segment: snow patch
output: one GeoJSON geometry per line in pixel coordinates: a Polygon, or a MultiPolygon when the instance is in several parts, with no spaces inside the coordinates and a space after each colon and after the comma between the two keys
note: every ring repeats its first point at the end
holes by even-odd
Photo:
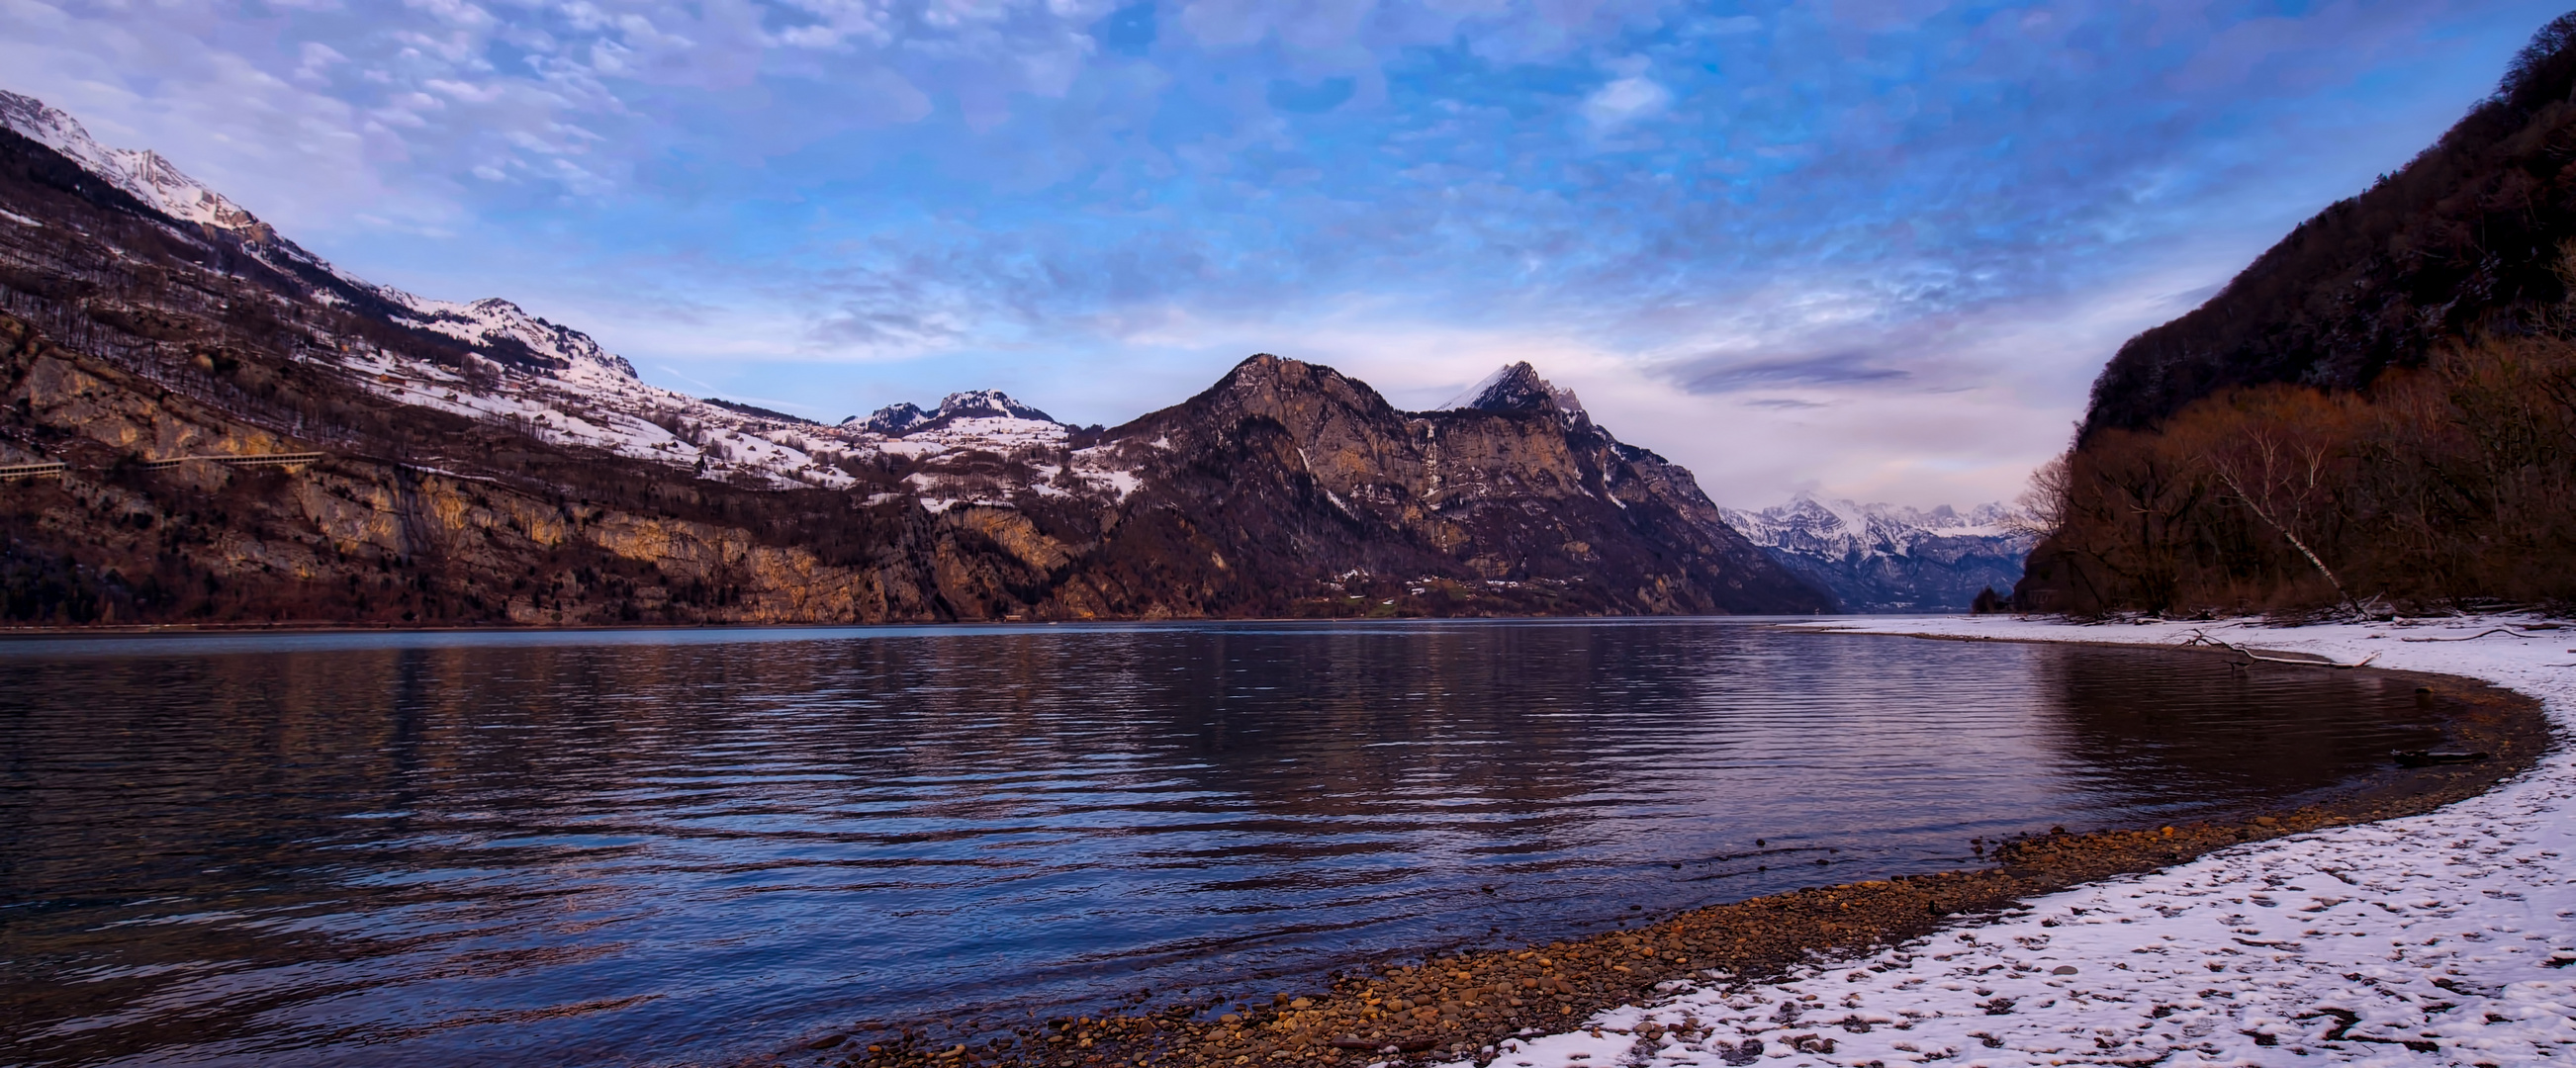
{"type": "MultiPolygon", "coordinates": [[[[1871,955],[1809,964],[1779,981],[1727,989],[1684,989],[1658,1000],[1605,1011],[1569,1033],[1509,1040],[1493,1063],[1512,1068],[1595,1068],[1608,1064],[1805,1066],[1930,1063],[1982,1066],[2053,1064],[2262,1065],[2331,1063],[2464,1066],[2560,1063],[2576,1041],[2576,814],[2576,755],[2562,750],[2498,789],[2425,815],[2249,843],[2158,873],[2120,878],[2032,900],[2027,909],[1871,955]],[[1717,1033],[1688,1041],[1644,1037],[1643,1023],[1678,1024],[1687,1014],[1717,1033]]],[[[2537,696],[2562,732],[2576,715],[2576,679],[2564,634],[2441,643],[2403,642],[2404,637],[2465,637],[2500,622],[2491,618],[2289,628],[2173,623],[2101,628],[1988,616],[1821,622],[1816,629],[1973,638],[2175,644],[2203,630],[2348,662],[2376,653],[2382,667],[2475,676],[2537,696]]]]}
{"type": "Polygon", "coordinates": [[[264,230],[264,225],[247,211],[182,172],[149,149],[114,149],[97,144],[77,121],[63,111],[26,96],[0,90],[0,125],[64,155],[148,206],[175,219],[244,232],[264,230]]]}
{"type": "Polygon", "coordinates": [[[1912,555],[1923,542],[1936,538],[1998,539],[2014,543],[2017,551],[2026,551],[2033,536],[2013,522],[2013,513],[2002,504],[1978,504],[1963,514],[1946,505],[1925,510],[1882,504],[1862,504],[1847,500],[1826,500],[1802,493],[1784,504],[1755,511],[1720,509],[1722,520],[1758,546],[1827,560],[1912,555]]]}

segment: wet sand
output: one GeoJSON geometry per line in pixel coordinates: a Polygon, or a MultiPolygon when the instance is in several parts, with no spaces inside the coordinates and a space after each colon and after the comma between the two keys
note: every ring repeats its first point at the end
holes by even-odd
{"type": "Polygon", "coordinates": [[[2027,898],[2120,874],[2155,870],[2237,844],[2320,828],[2418,814],[2479,793],[2533,765],[2551,742],[2538,702],[2471,679],[2401,674],[2445,730],[2444,749],[2490,754],[2477,763],[2386,768],[2294,807],[2212,822],[2043,835],[1974,845],[1994,866],[1808,889],[1688,911],[1589,937],[1511,950],[1473,951],[1340,973],[1325,988],[1164,1007],[1114,1007],[1094,1016],[1031,1022],[1006,1034],[956,1035],[950,1021],[873,1022],[819,1039],[772,1061],[870,1068],[972,1064],[1014,1068],[1128,1065],[1231,1066],[1490,1060],[1494,1044],[1517,1034],[1563,1031],[1607,1008],[1654,997],[1660,984],[1722,985],[1765,978],[1812,957],[1850,955],[2007,910],[2027,898]]]}

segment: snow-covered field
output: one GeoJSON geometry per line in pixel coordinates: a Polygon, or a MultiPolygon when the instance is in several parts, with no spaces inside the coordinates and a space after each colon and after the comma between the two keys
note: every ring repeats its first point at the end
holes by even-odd
{"type": "MultiPolygon", "coordinates": [[[[2037,899],[2000,920],[1956,924],[1929,938],[1868,956],[1812,965],[1780,981],[1731,989],[1720,983],[1600,1014],[1582,1031],[1508,1042],[1493,1063],[1504,1068],[1623,1065],[2204,1064],[2576,1065],[2576,864],[2576,758],[2557,750],[2526,775],[2432,814],[2247,843],[2156,874],[2119,878],[2037,899]],[[1648,1023],[1690,1031],[1650,1039],[1648,1023]]],[[[2506,617],[2289,628],[2227,623],[2076,626],[2002,616],[1829,621],[1827,629],[2011,639],[2178,643],[2198,631],[2262,649],[2310,652],[2349,662],[2377,652],[2376,666],[2477,677],[2538,697],[2562,735],[2576,706],[2576,629],[2438,643],[2523,619],[2506,617]]]]}

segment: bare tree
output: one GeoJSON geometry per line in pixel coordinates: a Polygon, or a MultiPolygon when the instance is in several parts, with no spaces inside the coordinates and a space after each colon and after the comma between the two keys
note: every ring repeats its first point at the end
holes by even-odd
{"type": "Polygon", "coordinates": [[[2337,450],[2329,437],[2293,433],[2297,424],[2251,421],[2233,439],[2203,453],[2202,462],[2255,518],[2279,534],[2326,579],[2343,608],[2354,609],[2355,604],[2345,585],[2302,535],[2332,504],[2335,480],[2332,466],[2337,450]]]}

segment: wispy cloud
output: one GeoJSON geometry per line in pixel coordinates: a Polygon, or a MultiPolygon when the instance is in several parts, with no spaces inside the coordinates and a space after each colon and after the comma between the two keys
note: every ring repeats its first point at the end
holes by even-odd
{"type": "MultiPolygon", "coordinates": [[[[70,107],[111,143],[152,146],[358,272],[445,296],[506,293],[647,359],[750,396],[889,390],[920,397],[983,383],[1103,398],[1102,382],[1174,383],[1210,377],[1248,346],[1290,351],[1318,333],[1381,372],[1422,350],[1343,348],[1369,336],[1553,337],[1676,399],[1634,405],[1622,434],[1688,460],[1711,483],[1788,485],[1762,456],[1692,452],[1699,427],[1714,417],[1840,426],[1850,445],[1806,475],[1844,486],[1912,469],[1944,436],[1895,431],[1882,405],[1982,389],[2004,418],[2053,428],[2017,439],[2024,467],[2047,450],[2121,332],[2180,310],[2137,295],[2150,278],[2184,306],[2297,219],[2408,158],[2491,84],[2505,56],[2556,7],[2526,0],[2330,0],[2309,4],[2007,0],[2001,4],[1763,0],[1699,11],[1640,0],[517,0],[10,1],[0,4],[0,85],[70,107]],[[2041,328],[2082,320],[2081,346],[2041,328]]],[[[2012,461],[1960,444],[2009,496],[2012,461]]]]}
{"type": "Polygon", "coordinates": [[[1823,355],[1738,361],[1720,359],[1683,374],[1685,387],[1698,393],[1726,393],[1787,386],[1839,387],[1900,382],[1913,377],[1905,369],[1876,365],[1865,354],[1837,353],[1823,355]]]}

